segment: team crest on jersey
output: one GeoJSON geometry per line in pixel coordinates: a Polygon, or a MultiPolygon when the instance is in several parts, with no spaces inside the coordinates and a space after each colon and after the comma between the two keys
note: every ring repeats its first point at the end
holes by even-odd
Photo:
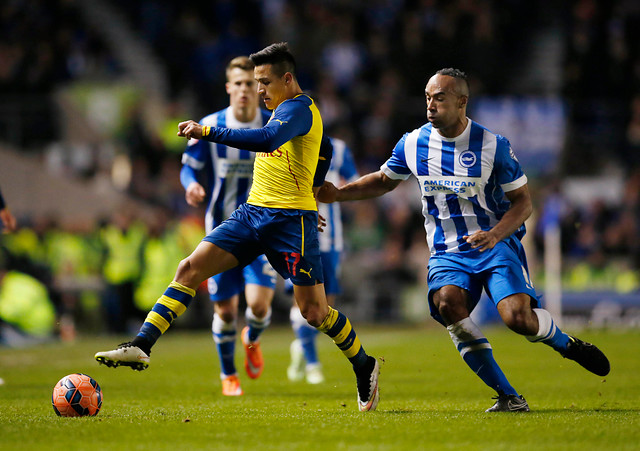
{"type": "Polygon", "coordinates": [[[468,150],[463,152],[459,155],[459,162],[461,166],[465,168],[469,168],[473,166],[476,162],[476,154],[471,151],[468,150]]]}

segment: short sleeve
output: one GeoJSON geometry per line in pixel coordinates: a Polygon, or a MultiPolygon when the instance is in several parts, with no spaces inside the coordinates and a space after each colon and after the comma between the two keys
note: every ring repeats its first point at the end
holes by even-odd
{"type": "Polygon", "coordinates": [[[384,174],[393,180],[407,180],[411,174],[411,172],[407,165],[404,148],[405,148],[405,144],[408,134],[405,134],[398,142],[394,148],[391,156],[380,168],[384,174]]]}
{"type": "Polygon", "coordinates": [[[205,157],[209,142],[202,140],[194,139],[190,139],[184,152],[181,161],[183,165],[188,166],[197,171],[204,168],[206,161],[205,157]]]}
{"type": "Polygon", "coordinates": [[[522,169],[520,164],[517,159],[508,140],[498,134],[494,169],[497,182],[505,192],[512,191],[523,186],[527,183],[527,178],[522,169]]]}

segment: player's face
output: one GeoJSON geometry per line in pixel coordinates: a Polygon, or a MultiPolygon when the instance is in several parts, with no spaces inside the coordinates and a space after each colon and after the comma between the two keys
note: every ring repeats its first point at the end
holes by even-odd
{"type": "Polygon", "coordinates": [[[276,109],[278,105],[287,99],[287,85],[286,83],[287,73],[280,77],[272,73],[270,64],[266,64],[261,66],[256,66],[254,70],[254,77],[257,82],[257,92],[263,99],[266,107],[270,110],[276,109]]]}
{"type": "Polygon", "coordinates": [[[235,108],[255,108],[258,104],[258,97],[256,87],[256,82],[254,78],[253,71],[249,70],[249,71],[236,67],[231,70],[228,75],[228,80],[226,84],[226,90],[230,97],[230,105],[235,108]]]}
{"type": "Polygon", "coordinates": [[[449,76],[436,74],[430,79],[425,89],[427,109],[427,117],[436,129],[447,129],[456,126],[460,118],[465,115],[466,100],[466,96],[461,96],[458,92],[455,78],[449,76]]]}

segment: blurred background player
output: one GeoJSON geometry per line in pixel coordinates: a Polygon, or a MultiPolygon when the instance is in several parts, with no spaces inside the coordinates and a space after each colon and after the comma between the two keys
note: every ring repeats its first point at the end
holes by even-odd
{"type": "MultiPolygon", "coordinates": [[[[319,237],[326,296],[329,305],[333,306],[337,297],[341,292],[339,280],[342,254],[344,247],[342,222],[340,204],[336,203],[328,204],[318,203],[318,214],[325,220],[319,237]]],[[[291,362],[286,373],[290,381],[299,381],[305,378],[308,383],[315,384],[325,382],[322,368],[317,356],[316,343],[317,329],[311,326],[303,317],[298,306],[294,303],[290,312],[290,320],[296,339],[290,344],[291,362]]],[[[329,138],[333,148],[333,157],[325,179],[338,186],[344,181],[348,183],[357,179],[358,175],[351,150],[342,139],[334,138],[329,138]]],[[[287,280],[286,285],[288,293],[293,294],[293,285],[287,280]]]]}
{"type": "MultiPolygon", "coordinates": [[[[263,254],[244,268],[237,267],[212,277],[208,281],[209,295],[214,304],[212,331],[221,366],[222,394],[228,396],[238,396],[243,394],[234,361],[239,301],[239,295],[244,289],[247,306],[245,314],[247,326],[241,331],[241,338],[246,351],[245,368],[249,378],[256,379],[262,372],[264,364],[259,344],[259,336],[271,321],[271,304],[274,294],[276,274],[263,254]]],[[[207,234],[229,217],[236,208],[247,200],[252,181],[255,152],[235,148],[202,140],[190,139],[182,159],[181,182],[185,189],[185,197],[188,204],[195,207],[206,204],[205,225],[207,234]]],[[[239,56],[230,61],[226,69],[226,90],[229,95],[230,106],[203,118],[200,123],[207,126],[217,126],[237,129],[246,128],[261,128],[268,122],[270,114],[259,107],[258,96],[253,71],[254,65],[247,56],[239,56]]]]}
{"type": "Polygon", "coordinates": [[[134,299],[134,295],[137,284],[143,271],[143,251],[147,235],[146,225],[137,217],[137,213],[131,205],[127,204],[116,209],[111,216],[111,220],[101,227],[99,235],[103,253],[102,272],[105,285],[102,295],[102,300],[105,313],[106,324],[110,333],[129,333],[139,327],[140,322],[144,317],[144,311],[137,308],[134,299]]]}
{"type": "MultiPolygon", "coordinates": [[[[19,347],[43,343],[53,338],[56,324],[56,313],[47,288],[43,283],[34,277],[22,271],[25,265],[17,263],[15,258],[5,248],[4,243],[0,240],[0,346],[8,346],[19,347]]],[[[6,234],[17,230],[17,221],[6,204],[0,191],[0,224],[6,234]]],[[[5,383],[0,377],[0,386],[5,383]]]]}

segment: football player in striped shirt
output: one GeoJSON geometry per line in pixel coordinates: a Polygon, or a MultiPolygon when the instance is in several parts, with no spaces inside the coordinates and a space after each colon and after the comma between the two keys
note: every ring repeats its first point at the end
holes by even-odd
{"type": "MultiPolygon", "coordinates": [[[[244,290],[247,307],[245,312],[246,326],[241,333],[241,340],[245,349],[245,370],[250,378],[255,379],[261,375],[264,365],[258,337],[271,322],[271,304],[274,294],[276,274],[264,255],[260,256],[243,268],[237,267],[212,277],[208,281],[208,290],[214,305],[212,332],[221,366],[222,394],[228,396],[238,396],[243,394],[235,365],[235,348],[237,329],[239,294],[244,290]]],[[[183,155],[180,179],[186,191],[185,196],[188,204],[196,207],[204,202],[206,206],[205,222],[206,232],[210,232],[233,213],[236,208],[247,200],[253,172],[254,152],[203,140],[190,139],[183,155]]],[[[226,90],[229,95],[230,106],[203,118],[200,123],[207,126],[217,126],[237,129],[252,128],[261,128],[267,124],[270,114],[259,107],[256,83],[253,74],[254,65],[248,57],[240,56],[231,60],[226,69],[226,90]]]]}
{"type": "Polygon", "coordinates": [[[570,336],[560,330],[549,313],[542,308],[530,278],[523,246],[520,241],[525,232],[524,221],[531,215],[532,205],[525,175],[507,139],[491,132],[465,116],[470,89],[464,72],[451,68],[440,70],[429,80],[425,90],[428,123],[402,137],[395,147],[391,156],[380,169],[340,188],[326,182],[318,194],[318,199],[323,202],[354,200],[376,197],[392,190],[412,175],[417,179],[422,201],[427,239],[431,254],[428,267],[428,301],[432,316],[446,327],[456,347],[466,364],[497,394],[495,404],[486,411],[529,411],[528,404],[509,382],[493,357],[491,345],[469,316],[484,289],[495,304],[500,315],[506,325],[532,342],[542,342],[597,375],[604,376],[610,372],[610,362],[597,347],[570,336]]]}
{"type": "Polygon", "coordinates": [[[366,353],[347,317],[329,306],[326,299],[318,239],[318,218],[314,186],[319,179],[324,180],[331,159],[320,159],[320,145],[323,135],[323,126],[319,111],[311,98],[303,93],[296,78],[295,61],[286,43],[277,43],[249,56],[255,66],[254,73],[258,91],[272,115],[267,125],[258,129],[237,129],[199,124],[193,121],[180,122],[178,134],[188,139],[195,138],[257,152],[254,164],[253,182],[247,202],[234,211],[231,216],[207,235],[190,256],[180,262],[174,279],[148,315],[137,336],[129,343],[123,344],[115,350],[96,353],[95,359],[111,367],[127,366],[140,370],[148,367],[150,350],[157,340],[169,327],[175,318],[185,311],[200,283],[210,277],[238,266],[245,266],[264,253],[275,270],[286,279],[293,281],[295,299],[307,321],[332,339],[351,363],[356,376],[358,409],[362,411],[375,410],[379,399],[378,383],[379,367],[377,360],[366,353]]]}
{"type": "MultiPolygon", "coordinates": [[[[329,305],[334,306],[336,297],[340,294],[341,289],[339,281],[341,256],[344,248],[341,212],[339,203],[328,204],[318,203],[318,214],[325,219],[323,230],[319,235],[321,256],[326,294],[329,305]]],[[[292,381],[299,381],[305,379],[310,385],[324,382],[324,377],[317,354],[316,345],[317,329],[308,324],[302,315],[298,306],[294,305],[290,312],[290,320],[296,338],[292,343],[290,348],[291,356],[291,363],[287,370],[288,378],[292,381]]],[[[338,185],[343,181],[350,182],[357,179],[358,175],[354,160],[350,149],[343,140],[336,138],[329,138],[333,148],[333,155],[329,169],[326,176],[326,180],[338,185]]],[[[293,287],[288,283],[287,291],[293,287]]]]}

